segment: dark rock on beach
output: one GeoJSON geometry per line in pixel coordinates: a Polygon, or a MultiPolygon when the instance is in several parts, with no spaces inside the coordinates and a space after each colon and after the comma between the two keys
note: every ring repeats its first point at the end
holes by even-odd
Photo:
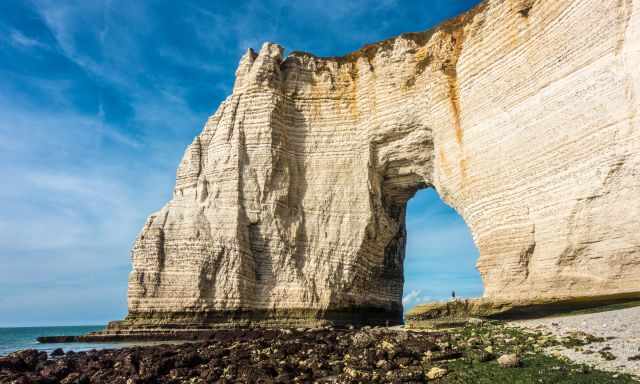
{"type": "Polygon", "coordinates": [[[615,379],[605,373],[567,365],[556,359],[533,353],[533,345],[548,336],[514,330],[497,325],[487,324],[442,332],[407,331],[381,327],[354,329],[317,328],[311,329],[234,329],[215,331],[204,341],[79,352],[56,350],[49,354],[34,350],[21,351],[0,358],[0,383],[106,383],[113,384],[180,383],[405,383],[538,382],[536,378],[544,377],[555,383],[628,383],[630,379],[622,376],[615,379]],[[518,353],[526,357],[517,364],[498,364],[496,357],[507,353],[518,353]],[[574,381],[561,381],[566,377],[574,381]]]}
{"type": "Polygon", "coordinates": [[[321,382],[424,382],[426,372],[447,358],[459,358],[462,354],[450,347],[442,348],[437,344],[443,334],[433,335],[395,331],[384,328],[369,328],[362,330],[320,328],[289,330],[222,330],[214,333],[208,341],[188,343],[100,350],[64,354],[61,350],[55,350],[48,358],[46,353],[33,350],[20,351],[0,359],[0,382],[35,383],[181,383],[238,382],[259,383],[321,382]],[[433,359],[424,359],[428,352],[433,359]]]}

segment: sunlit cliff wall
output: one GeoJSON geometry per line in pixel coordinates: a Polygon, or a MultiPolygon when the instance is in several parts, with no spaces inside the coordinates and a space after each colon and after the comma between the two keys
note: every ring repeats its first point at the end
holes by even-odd
{"type": "Polygon", "coordinates": [[[468,223],[480,252],[478,264],[488,298],[526,300],[640,292],[640,126],[637,113],[640,90],[640,0],[489,0],[467,13],[430,31],[407,34],[366,47],[343,57],[323,58],[295,51],[284,58],[281,46],[266,43],[258,53],[249,50],[239,62],[234,89],[188,148],[179,167],[173,199],[149,218],[134,246],[129,288],[129,320],[183,323],[252,320],[297,322],[312,319],[358,322],[401,321],[406,201],[420,188],[432,186],[468,223]]]}

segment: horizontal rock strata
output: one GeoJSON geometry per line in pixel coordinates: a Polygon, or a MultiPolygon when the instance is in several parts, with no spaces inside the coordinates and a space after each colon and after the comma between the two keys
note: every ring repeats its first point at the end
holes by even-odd
{"type": "Polygon", "coordinates": [[[187,150],[179,167],[172,201],[148,219],[133,248],[133,268],[129,282],[129,317],[117,327],[263,322],[273,324],[323,323],[396,323],[401,321],[406,202],[418,189],[432,187],[465,218],[481,254],[477,266],[485,283],[485,298],[516,301],[640,292],[640,131],[637,116],[640,74],[640,0],[487,0],[473,10],[430,31],[406,34],[371,45],[343,57],[323,58],[296,51],[284,56],[282,47],[266,42],[258,54],[249,49],[238,66],[233,93],[223,102],[187,150]]]}
{"type": "Polygon", "coordinates": [[[546,317],[553,315],[572,313],[578,313],[583,310],[598,311],[611,310],[618,307],[639,305],[640,294],[633,293],[631,294],[622,294],[557,298],[517,299],[510,300],[506,299],[481,298],[475,299],[459,299],[446,301],[423,303],[406,312],[404,317],[406,326],[413,328],[433,328],[476,321],[480,319],[515,320],[546,317]]]}

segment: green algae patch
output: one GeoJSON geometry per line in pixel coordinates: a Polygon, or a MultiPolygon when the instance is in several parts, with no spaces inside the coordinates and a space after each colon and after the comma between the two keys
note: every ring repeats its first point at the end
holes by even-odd
{"type": "Polygon", "coordinates": [[[637,383],[630,375],[620,375],[596,370],[584,365],[571,364],[552,357],[541,354],[524,357],[520,366],[516,368],[501,368],[496,361],[484,363],[470,363],[463,360],[455,361],[449,364],[450,373],[437,383],[466,384],[470,383],[481,384],[512,383],[510,384],[557,383],[603,384],[612,383],[637,383]]]}
{"type": "MultiPolygon", "coordinates": [[[[562,337],[556,336],[547,331],[525,329],[506,325],[500,321],[487,321],[477,324],[470,324],[447,333],[448,342],[462,352],[463,358],[448,361],[443,365],[448,371],[447,376],[433,382],[442,383],[593,383],[638,383],[631,375],[607,372],[582,364],[575,363],[561,356],[549,355],[544,352],[553,347],[581,348],[596,343],[601,343],[604,339],[582,332],[576,332],[562,337]],[[501,367],[497,361],[498,357],[507,354],[517,355],[519,361],[517,367],[509,368],[501,367]]],[[[600,354],[608,352],[601,350],[600,354]]]]}

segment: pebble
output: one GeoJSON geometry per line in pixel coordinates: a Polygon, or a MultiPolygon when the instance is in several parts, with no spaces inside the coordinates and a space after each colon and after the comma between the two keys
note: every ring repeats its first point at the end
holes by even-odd
{"type": "Polygon", "coordinates": [[[520,360],[517,355],[513,354],[505,354],[501,356],[500,356],[497,361],[500,366],[504,368],[511,368],[518,367],[520,364],[520,360]]]}
{"type": "Polygon", "coordinates": [[[446,369],[438,367],[432,367],[428,372],[426,376],[428,380],[435,380],[444,377],[448,372],[446,369]]]}

